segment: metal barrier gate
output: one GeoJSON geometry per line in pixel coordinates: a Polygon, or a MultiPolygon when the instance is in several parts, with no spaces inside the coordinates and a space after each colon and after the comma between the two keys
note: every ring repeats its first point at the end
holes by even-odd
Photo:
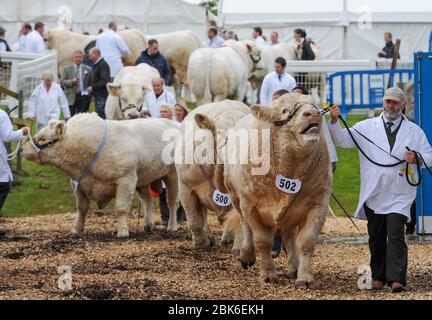
{"type": "Polygon", "coordinates": [[[382,108],[384,92],[389,82],[391,86],[403,83],[408,83],[413,80],[414,71],[410,69],[396,69],[394,70],[371,70],[349,71],[337,72],[332,74],[327,77],[327,82],[329,86],[328,102],[332,104],[338,104],[341,108],[342,116],[346,118],[347,113],[355,109],[367,109],[372,110],[376,108],[382,108]]]}

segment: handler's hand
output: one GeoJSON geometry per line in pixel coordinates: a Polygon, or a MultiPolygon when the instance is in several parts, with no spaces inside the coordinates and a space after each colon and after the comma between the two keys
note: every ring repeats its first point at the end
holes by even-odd
{"type": "Polygon", "coordinates": [[[333,106],[332,106],[330,111],[331,121],[333,123],[337,123],[339,116],[341,116],[341,114],[339,106],[335,105],[333,106]]]}
{"type": "Polygon", "coordinates": [[[24,137],[25,135],[26,137],[29,133],[29,128],[27,127],[23,127],[22,129],[24,137]]]}
{"type": "Polygon", "coordinates": [[[411,151],[405,153],[405,160],[410,164],[416,164],[417,162],[417,157],[415,152],[411,151]]]}

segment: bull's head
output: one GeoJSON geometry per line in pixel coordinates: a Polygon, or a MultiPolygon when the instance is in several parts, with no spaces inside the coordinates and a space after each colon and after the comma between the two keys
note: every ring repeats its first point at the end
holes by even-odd
{"type": "Polygon", "coordinates": [[[312,145],[320,140],[320,135],[322,123],[322,116],[319,109],[315,106],[313,97],[296,94],[287,94],[275,101],[269,106],[252,106],[251,111],[252,115],[259,120],[273,124],[281,143],[294,144],[300,147],[312,145]]]}
{"type": "Polygon", "coordinates": [[[265,68],[262,58],[262,51],[260,47],[256,45],[253,41],[247,40],[245,40],[244,43],[246,47],[246,51],[252,63],[253,69],[252,67],[252,72],[263,69],[265,68]]]}
{"type": "Polygon", "coordinates": [[[22,147],[20,151],[23,157],[27,160],[37,163],[42,164],[42,155],[45,160],[50,158],[50,154],[57,146],[63,139],[65,134],[66,129],[66,125],[64,121],[56,120],[51,120],[46,127],[42,128],[34,137],[33,141],[29,141],[22,147]]]}
{"type": "Polygon", "coordinates": [[[129,84],[123,86],[119,84],[109,83],[108,82],[107,86],[109,93],[113,96],[118,97],[119,101],[119,106],[123,119],[128,120],[140,118],[142,110],[145,97],[150,90],[145,86],[139,85],[133,85],[129,84]]]}

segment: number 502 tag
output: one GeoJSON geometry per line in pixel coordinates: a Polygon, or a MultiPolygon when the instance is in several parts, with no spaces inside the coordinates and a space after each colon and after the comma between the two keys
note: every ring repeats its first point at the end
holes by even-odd
{"type": "Polygon", "coordinates": [[[279,175],[276,178],[276,187],[283,192],[289,194],[295,194],[299,193],[300,190],[302,185],[302,181],[297,179],[292,179],[279,175]]]}

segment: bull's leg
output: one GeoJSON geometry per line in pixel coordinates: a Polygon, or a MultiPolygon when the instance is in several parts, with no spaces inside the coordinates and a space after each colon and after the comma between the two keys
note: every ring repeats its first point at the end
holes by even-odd
{"type": "Polygon", "coordinates": [[[147,232],[152,232],[154,228],[153,209],[153,204],[152,199],[148,191],[148,186],[145,187],[137,189],[137,191],[139,195],[142,206],[144,209],[144,231],[147,232]]]}
{"type": "Polygon", "coordinates": [[[293,279],[296,278],[297,272],[299,265],[299,261],[297,253],[296,244],[296,231],[297,227],[291,229],[284,233],[282,238],[283,240],[283,247],[285,251],[287,254],[287,266],[288,276],[293,279]]]}
{"type": "Polygon", "coordinates": [[[297,237],[297,251],[299,255],[299,266],[297,274],[297,279],[295,285],[297,289],[315,288],[315,283],[312,268],[312,259],[316,242],[318,239],[320,233],[325,222],[325,218],[327,209],[323,209],[323,207],[315,207],[307,213],[307,219],[300,226],[299,233],[297,237]]]}
{"type": "Polygon", "coordinates": [[[243,239],[242,244],[240,250],[240,254],[239,259],[243,268],[247,269],[255,264],[256,260],[256,256],[255,247],[253,239],[253,234],[251,229],[249,225],[245,219],[242,219],[241,224],[243,239]]]}
{"type": "Polygon", "coordinates": [[[250,225],[253,230],[253,234],[255,242],[260,254],[261,259],[260,272],[260,280],[266,283],[272,282],[277,279],[277,275],[274,261],[271,255],[271,251],[274,239],[274,235],[273,230],[270,226],[262,225],[262,219],[258,211],[254,208],[252,213],[249,217],[250,225]]]}
{"type": "Polygon", "coordinates": [[[117,235],[118,238],[125,238],[129,237],[128,222],[128,215],[131,209],[136,188],[137,178],[135,171],[133,174],[129,174],[117,180],[117,188],[115,206],[114,210],[117,217],[118,218],[117,235]]]}
{"type": "Polygon", "coordinates": [[[85,221],[88,210],[89,210],[90,200],[83,192],[78,189],[75,195],[76,199],[76,203],[78,210],[77,216],[73,226],[72,231],[71,231],[73,235],[78,236],[82,234],[84,230],[85,221]]]}
{"type": "Polygon", "coordinates": [[[186,192],[187,188],[184,189],[186,190],[181,192],[182,196],[181,200],[184,207],[186,211],[188,219],[188,225],[190,230],[192,234],[193,244],[195,248],[209,248],[211,243],[209,235],[205,232],[204,228],[205,224],[204,220],[203,211],[207,209],[202,207],[198,197],[194,192],[187,191],[186,192]]]}
{"type": "Polygon", "coordinates": [[[163,179],[166,185],[167,193],[167,202],[170,214],[170,218],[169,218],[167,230],[170,231],[178,231],[177,216],[177,211],[179,206],[178,199],[178,184],[177,175],[174,169],[174,172],[170,174],[163,179]]]}

